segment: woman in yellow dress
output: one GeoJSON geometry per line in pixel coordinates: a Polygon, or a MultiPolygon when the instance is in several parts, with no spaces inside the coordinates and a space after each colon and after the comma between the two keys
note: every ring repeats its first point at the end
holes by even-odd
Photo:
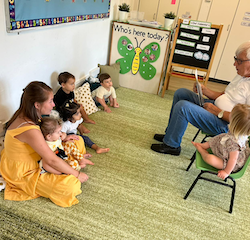
{"type": "MultiPolygon", "coordinates": [[[[7,129],[5,137],[5,147],[1,154],[0,169],[1,174],[7,183],[4,194],[4,198],[8,200],[20,201],[34,199],[41,196],[48,198],[57,205],[64,207],[69,207],[79,202],[75,196],[81,194],[81,183],[88,181],[88,176],[82,172],[72,169],[67,163],[57,156],[48,146],[37,124],[42,115],[49,115],[54,106],[52,89],[43,82],[34,81],[27,85],[22,95],[19,109],[15,113],[7,124],[7,129]],[[49,173],[40,174],[41,170],[38,163],[41,159],[58,171],[65,174],[58,175],[49,173]]],[[[78,136],[68,136],[76,140],[76,144],[79,144],[77,140],[78,136]]]]}

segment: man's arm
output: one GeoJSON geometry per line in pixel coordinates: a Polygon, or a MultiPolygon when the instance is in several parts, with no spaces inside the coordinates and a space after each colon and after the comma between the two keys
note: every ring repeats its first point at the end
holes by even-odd
{"type": "MultiPolygon", "coordinates": [[[[208,88],[202,84],[201,83],[202,92],[204,95],[210,99],[214,100],[218,98],[220,96],[224,94],[224,90],[223,92],[217,92],[212,90],[208,88]]],[[[203,108],[205,109],[216,116],[223,110],[219,108],[218,107],[211,103],[204,103],[203,108]]],[[[230,112],[224,111],[223,116],[221,119],[225,121],[229,122],[229,116],[230,112]]],[[[196,83],[194,83],[193,87],[193,91],[197,93],[196,83]]]]}
{"type": "MultiPolygon", "coordinates": [[[[202,84],[201,85],[202,91],[203,95],[204,95],[210,99],[214,100],[216,99],[223,94],[224,94],[224,90],[223,92],[217,92],[212,90],[208,88],[202,84]]],[[[193,91],[197,93],[196,82],[195,82],[193,86],[193,91]]]]}
{"type": "MultiPolygon", "coordinates": [[[[222,110],[213,104],[211,103],[204,103],[203,108],[205,109],[216,116],[218,116],[218,115],[222,110]]],[[[230,112],[226,111],[225,110],[221,119],[225,121],[229,122],[229,118],[230,112]]]]}

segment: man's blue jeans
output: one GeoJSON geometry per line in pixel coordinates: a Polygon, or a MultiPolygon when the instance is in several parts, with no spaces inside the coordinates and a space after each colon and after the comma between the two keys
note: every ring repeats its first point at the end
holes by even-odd
{"type": "MultiPolygon", "coordinates": [[[[172,108],[170,113],[168,126],[165,131],[165,135],[163,141],[168,146],[176,148],[180,146],[182,139],[187,127],[188,123],[190,123],[194,126],[206,133],[215,135],[228,132],[228,122],[218,118],[218,117],[199,106],[199,102],[197,94],[185,88],[181,88],[176,91],[173,98],[172,108]]],[[[204,99],[204,102],[209,102],[214,103],[214,100],[204,99]]]]}

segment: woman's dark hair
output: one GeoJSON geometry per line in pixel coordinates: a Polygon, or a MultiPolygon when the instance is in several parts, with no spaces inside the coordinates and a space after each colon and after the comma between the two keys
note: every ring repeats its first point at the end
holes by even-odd
{"type": "Polygon", "coordinates": [[[60,116],[63,120],[64,121],[71,120],[73,115],[75,114],[80,107],[80,105],[70,100],[67,100],[60,108],[60,116]]]}
{"type": "Polygon", "coordinates": [[[23,118],[29,120],[33,121],[35,124],[39,124],[38,123],[40,116],[38,116],[37,111],[35,107],[35,103],[42,103],[48,100],[49,94],[51,92],[53,92],[51,88],[49,86],[42,82],[38,81],[34,81],[30,83],[23,89],[23,93],[21,97],[19,109],[16,111],[8,123],[7,122],[6,128],[8,128],[15,120],[21,113],[23,117],[23,118]]]}

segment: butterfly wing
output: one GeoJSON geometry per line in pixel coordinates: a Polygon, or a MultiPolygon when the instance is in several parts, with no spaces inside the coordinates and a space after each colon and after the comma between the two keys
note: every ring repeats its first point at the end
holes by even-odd
{"type": "Polygon", "coordinates": [[[121,74],[125,74],[129,72],[131,69],[133,57],[134,57],[135,53],[133,45],[129,38],[125,37],[127,36],[121,36],[119,40],[117,45],[118,51],[121,56],[123,56],[124,57],[119,59],[115,61],[118,62],[120,62],[120,72],[121,74]]]}
{"type": "Polygon", "coordinates": [[[140,66],[139,71],[142,78],[146,80],[150,80],[154,77],[156,73],[156,68],[150,63],[156,62],[160,55],[160,46],[158,43],[154,42],[153,42],[149,44],[143,49],[141,54],[140,55],[140,66]]]}

